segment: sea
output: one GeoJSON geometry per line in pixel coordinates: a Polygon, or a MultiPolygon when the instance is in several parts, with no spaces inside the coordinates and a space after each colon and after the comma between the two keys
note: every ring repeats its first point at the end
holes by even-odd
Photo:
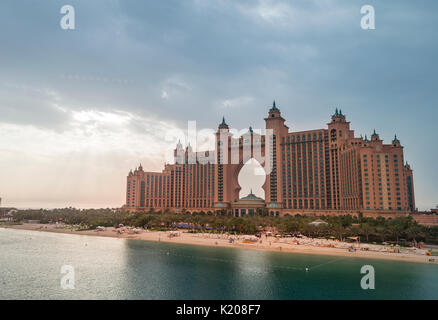
{"type": "Polygon", "coordinates": [[[0,299],[115,299],[120,300],[143,299],[188,299],[192,300],[257,299],[438,299],[438,265],[384,260],[261,251],[235,248],[224,248],[154,242],[126,239],[55,233],[0,228],[0,299]]]}

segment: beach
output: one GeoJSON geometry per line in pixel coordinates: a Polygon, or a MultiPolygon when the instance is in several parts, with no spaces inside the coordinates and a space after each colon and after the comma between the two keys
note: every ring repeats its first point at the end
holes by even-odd
{"type": "Polygon", "coordinates": [[[400,252],[393,252],[395,249],[388,246],[368,244],[350,243],[345,243],[338,240],[314,239],[304,237],[302,238],[282,238],[264,235],[259,239],[253,236],[247,235],[236,235],[205,233],[190,233],[185,230],[175,231],[154,231],[125,227],[118,228],[108,227],[97,230],[83,230],[79,231],[67,225],[47,224],[33,224],[28,223],[19,225],[0,225],[1,228],[6,228],[47,232],[83,235],[161,242],[180,244],[235,248],[254,250],[261,250],[277,252],[322,255],[342,257],[349,257],[390,260],[412,262],[434,264],[438,264],[438,257],[425,256],[426,249],[400,248],[400,252]]]}

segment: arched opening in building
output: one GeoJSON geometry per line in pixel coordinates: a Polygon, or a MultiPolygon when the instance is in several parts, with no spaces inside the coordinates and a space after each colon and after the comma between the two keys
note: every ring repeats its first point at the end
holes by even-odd
{"type": "Polygon", "coordinates": [[[241,188],[239,194],[239,198],[242,198],[250,194],[251,192],[258,197],[265,199],[265,193],[262,187],[266,179],[266,173],[264,169],[256,159],[250,158],[244,165],[241,169],[238,175],[238,182],[241,188]]]}

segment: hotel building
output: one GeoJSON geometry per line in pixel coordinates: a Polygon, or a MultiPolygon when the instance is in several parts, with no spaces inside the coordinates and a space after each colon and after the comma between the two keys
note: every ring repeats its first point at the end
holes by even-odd
{"type": "Polygon", "coordinates": [[[395,135],[391,144],[384,144],[375,130],[369,138],[356,137],[342,111],[336,110],[326,128],[291,133],[274,102],[265,119],[266,134],[255,133],[250,127],[247,133],[239,137],[233,137],[225,120],[218,126],[215,150],[203,152],[193,152],[190,145],[184,148],[180,142],[174,151],[175,164],[166,164],[163,172],[152,172],[144,171],[141,165],[127,175],[126,210],[132,211],[215,212],[219,211],[237,216],[260,214],[267,214],[275,216],[301,214],[327,215],[332,214],[362,214],[366,216],[387,215],[405,215],[416,210],[412,169],[405,161],[401,144],[395,135]],[[241,188],[237,178],[242,167],[251,158],[256,159],[266,171],[266,178],[263,188],[265,192],[265,200],[252,194],[240,199],[239,194],[241,188]]]}

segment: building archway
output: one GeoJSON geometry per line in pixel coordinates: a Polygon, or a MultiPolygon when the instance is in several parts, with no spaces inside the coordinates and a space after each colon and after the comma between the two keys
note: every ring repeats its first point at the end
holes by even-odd
{"type": "Polygon", "coordinates": [[[260,164],[255,158],[251,158],[244,164],[239,169],[237,174],[238,176],[238,183],[240,187],[239,195],[239,199],[246,196],[251,193],[265,200],[265,191],[263,187],[265,183],[266,179],[266,174],[264,168],[260,164]]]}

